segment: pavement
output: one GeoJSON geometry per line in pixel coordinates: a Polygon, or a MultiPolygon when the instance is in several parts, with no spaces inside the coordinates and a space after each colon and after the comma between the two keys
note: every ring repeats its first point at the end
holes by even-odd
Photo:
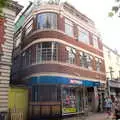
{"type": "Polygon", "coordinates": [[[109,116],[105,113],[93,113],[89,115],[84,117],[83,116],[79,117],[67,118],[63,120],[112,120],[111,117],[112,116],[109,116]]]}

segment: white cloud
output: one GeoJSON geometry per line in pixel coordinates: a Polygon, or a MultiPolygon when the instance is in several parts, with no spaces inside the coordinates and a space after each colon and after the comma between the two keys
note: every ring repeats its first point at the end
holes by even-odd
{"type": "MultiPolygon", "coordinates": [[[[119,31],[120,27],[120,18],[117,17],[111,18],[108,17],[108,13],[111,9],[114,4],[114,0],[63,0],[61,1],[66,1],[70,3],[74,6],[81,12],[86,15],[94,21],[96,25],[96,27],[100,33],[101,33],[103,42],[107,44],[109,46],[114,49],[115,48],[117,48],[120,52],[120,46],[119,48],[120,40],[120,29],[119,31]]],[[[22,5],[26,5],[29,0],[17,0],[15,1],[19,1],[22,5]]],[[[35,0],[31,0],[33,1],[35,0]]]]}

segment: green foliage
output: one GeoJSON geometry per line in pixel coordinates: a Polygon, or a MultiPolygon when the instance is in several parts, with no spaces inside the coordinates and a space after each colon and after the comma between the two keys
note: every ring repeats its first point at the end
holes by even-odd
{"type": "Polygon", "coordinates": [[[113,17],[116,13],[119,13],[120,5],[120,0],[116,0],[114,1],[118,4],[114,6],[113,6],[111,10],[108,14],[109,17],[113,17]]]}
{"type": "Polygon", "coordinates": [[[114,13],[113,12],[109,12],[108,15],[109,17],[113,17],[114,15],[114,13]]]}
{"type": "Polygon", "coordinates": [[[8,5],[8,2],[11,0],[0,0],[0,17],[4,17],[4,15],[2,9],[8,5]]]}

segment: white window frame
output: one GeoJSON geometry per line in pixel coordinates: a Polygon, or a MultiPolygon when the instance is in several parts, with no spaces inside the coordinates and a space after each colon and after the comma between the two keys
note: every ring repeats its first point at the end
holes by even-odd
{"type": "Polygon", "coordinates": [[[65,19],[65,32],[68,36],[73,37],[74,36],[73,27],[73,22],[69,20],[66,18],[65,19]],[[70,27],[68,30],[67,27],[70,27]]]}
{"type": "Polygon", "coordinates": [[[78,41],[88,44],[90,44],[89,33],[88,31],[78,26],[78,41]],[[84,35],[86,37],[82,38],[81,35],[82,33],[82,37],[84,35]]]}
{"type": "Polygon", "coordinates": [[[94,35],[92,35],[93,45],[94,47],[98,49],[99,48],[98,41],[98,37],[94,35]]]}

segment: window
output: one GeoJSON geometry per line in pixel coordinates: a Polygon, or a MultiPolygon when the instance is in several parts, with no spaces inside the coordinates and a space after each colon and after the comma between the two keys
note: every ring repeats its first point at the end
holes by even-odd
{"type": "Polygon", "coordinates": [[[21,37],[22,33],[21,32],[16,36],[14,42],[15,40],[15,47],[18,47],[21,42],[21,37]]]}
{"type": "Polygon", "coordinates": [[[98,73],[101,69],[101,63],[102,63],[101,59],[97,58],[95,58],[96,62],[96,71],[98,71],[98,73]]]}
{"type": "Polygon", "coordinates": [[[65,33],[69,36],[73,37],[73,24],[70,20],[66,19],[65,20],[65,33]]]}
{"type": "Polygon", "coordinates": [[[98,43],[98,39],[94,34],[92,37],[93,42],[93,46],[96,48],[99,48],[98,43]]]}
{"type": "Polygon", "coordinates": [[[74,48],[66,47],[67,51],[68,51],[67,62],[71,64],[74,64],[75,62],[75,56],[76,52],[74,48]]]}
{"type": "Polygon", "coordinates": [[[39,63],[43,61],[57,60],[57,43],[55,42],[42,42],[44,43],[37,44],[36,47],[36,59],[37,61],[35,62],[39,63]]]}
{"type": "Polygon", "coordinates": [[[80,66],[83,67],[87,68],[91,70],[92,68],[92,63],[93,57],[90,55],[84,52],[80,52],[80,66]]]}
{"type": "Polygon", "coordinates": [[[58,90],[56,86],[54,85],[43,85],[37,86],[38,85],[32,87],[32,101],[36,102],[49,101],[58,101],[58,93],[57,95],[58,91],[58,90]]]}
{"type": "Polygon", "coordinates": [[[40,29],[47,29],[45,28],[56,29],[57,27],[57,14],[53,13],[42,13],[44,14],[39,14],[37,18],[37,28],[40,29]]]}
{"type": "Polygon", "coordinates": [[[26,35],[31,32],[33,23],[33,20],[29,21],[29,22],[25,27],[26,32],[25,33],[26,35]]]}
{"type": "Polygon", "coordinates": [[[83,29],[79,27],[78,28],[78,40],[83,42],[87,44],[89,44],[89,32],[84,29],[83,29]]]}

